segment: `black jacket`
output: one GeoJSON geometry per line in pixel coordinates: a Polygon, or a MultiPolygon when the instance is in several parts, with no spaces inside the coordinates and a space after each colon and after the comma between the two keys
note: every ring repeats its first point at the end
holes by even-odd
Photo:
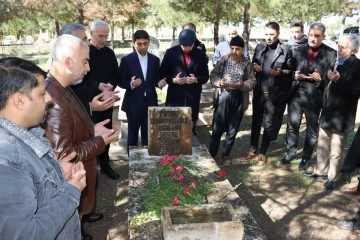
{"type": "MultiPolygon", "coordinates": [[[[349,133],[354,131],[356,114],[358,101],[360,94],[360,83],[359,79],[360,73],[360,60],[353,55],[350,55],[345,61],[343,65],[337,66],[337,70],[340,74],[340,79],[335,82],[329,82],[328,93],[325,89],[323,107],[320,119],[320,126],[324,129],[345,133],[349,133]]],[[[327,76],[324,82],[328,82],[327,76]]]]}
{"type": "MultiPolygon", "coordinates": [[[[269,85],[269,97],[273,102],[277,102],[286,101],[290,93],[291,86],[292,82],[293,64],[292,52],[289,46],[283,44],[279,41],[272,60],[271,68],[275,69],[280,68],[283,72],[280,76],[276,77],[269,77],[270,84],[269,85]]],[[[264,41],[256,46],[254,53],[252,62],[256,63],[262,67],[264,66],[264,57],[269,47],[264,41]]],[[[255,92],[260,90],[260,81],[262,73],[256,72],[257,86],[254,90],[255,92]]]]}

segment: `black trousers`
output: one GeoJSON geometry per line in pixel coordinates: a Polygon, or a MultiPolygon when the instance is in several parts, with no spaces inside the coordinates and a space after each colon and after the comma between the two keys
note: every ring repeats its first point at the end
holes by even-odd
{"type": "Polygon", "coordinates": [[[227,156],[229,155],[234,144],[235,140],[243,115],[243,95],[241,91],[235,90],[228,90],[230,91],[223,90],[219,98],[218,104],[214,110],[213,121],[213,129],[212,134],[210,140],[209,153],[213,156],[217,155],[218,150],[222,134],[226,132],[226,134],[223,146],[223,150],[222,155],[227,156]]]}
{"type": "MultiPolygon", "coordinates": [[[[342,165],[341,169],[344,179],[350,182],[352,176],[355,170],[360,167],[360,125],[351,145],[342,165]]],[[[358,190],[360,190],[360,186],[358,184],[358,190]]]]}
{"type": "MultiPolygon", "coordinates": [[[[109,129],[112,129],[112,116],[113,110],[111,107],[110,109],[100,112],[93,112],[93,114],[92,118],[94,122],[94,123],[98,123],[107,119],[110,119],[110,122],[105,125],[104,126],[109,129]]],[[[97,157],[99,161],[100,167],[102,169],[106,169],[109,165],[110,158],[109,157],[109,152],[110,144],[106,145],[105,151],[99,155],[97,157]]]]}
{"type": "MultiPolygon", "coordinates": [[[[128,122],[128,132],[127,147],[127,151],[129,155],[129,147],[132,146],[138,146],[138,136],[139,130],[140,128],[142,146],[147,146],[148,144],[148,106],[146,103],[141,109],[135,113],[126,113],[128,122]]],[[[139,99],[139,101],[146,101],[146,99],[142,100],[143,99],[139,99]]]]}
{"type": "Polygon", "coordinates": [[[254,91],[253,100],[253,111],[251,131],[251,142],[249,150],[251,152],[257,153],[265,155],[272,140],[276,140],[281,126],[283,115],[286,105],[285,101],[274,102],[270,99],[268,94],[254,91]],[[264,128],[260,149],[258,149],[261,129],[262,123],[264,128]]]}
{"type": "Polygon", "coordinates": [[[299,131],[303,114],[305,115],[306,123],[306,135],[303,149],[302,158],[309,160],[311,157],[318,138],[319,120],[319,114],[320,116],[322,98],[318,96],[309,97],[302,89],[298,89],[292,96],[288,105],[288,118],[286,138],[286,146],[288,155],[295,155],[297,150],[298,145],[299,131]]]}

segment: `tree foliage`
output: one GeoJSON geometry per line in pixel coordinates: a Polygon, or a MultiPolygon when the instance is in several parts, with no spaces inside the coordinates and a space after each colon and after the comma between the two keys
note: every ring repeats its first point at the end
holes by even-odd
{"type": "Polygon", "coordinates": [[[190,12],[198,15],[203,22],[214,23],[214,42],[216,46],[219,41],[218,35],[219,25],[221,21],[232,22],[239,22],[241,19],[244,4],[242,0],[185,0],[181,1],[175,0],[170,0],[170,4],[176,11],[190,12]]]}

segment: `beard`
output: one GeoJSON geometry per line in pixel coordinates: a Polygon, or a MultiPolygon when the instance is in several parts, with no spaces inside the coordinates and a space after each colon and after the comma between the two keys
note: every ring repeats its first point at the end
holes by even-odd
{"type": "Polygon", "coordinates": [[[81,83],[83,80],[83,78],[79,79],[76,79],[78,80],[73,81],[72,85],[76,85],[81,83]]]}

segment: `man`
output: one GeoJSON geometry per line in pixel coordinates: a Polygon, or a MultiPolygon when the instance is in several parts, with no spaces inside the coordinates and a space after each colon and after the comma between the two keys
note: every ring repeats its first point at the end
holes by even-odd
{"type": "MultiPolygon", "coordinates": [[[[357,167],[360,167],[360,147],[359,149],[360,143],[360,127],[359,127],[346,157],[344,161],[344,163],[341,169],[343,175],[342,176],[345,180],[350,181],[352,175],[354,171],[357,167]]],[[[340,228],[351,230],[360,230],[360,208],[359,208],[354,218],[353,218],[349,220],[341,220],[338,224],[340,228]]],[[[353,195],[360,195],[360,178],[357,186],[353,188],[349,188],[344,190],[344,192],[353,195]]]]}
{"type": "Polygon", "coordinates": [[[274,22],[270,22],[265,25],[265,43],[261,43],[256,46],[253,58],[253,64],[258,86],[253,90],[253,110],[251,134],[251,143],[249,151],[245,157],[246,161],[252,159],[258,156],[258,164],[261,166],[267,163],[266,153],[271,141],[276,139],[280,128],[285,107],[292,81],[291,77],[293,66],[291,49],[286,45],[282,44],[278,39],[280,32],[280,27],[278,23],[274,22]],[[264,125],[264,130],[260,149],[258,149],[262,122],[264,125]]]}
{"type": "Polygon", "coordinates": [[[49,142],[44,136],[44,130],[38,126],[44,120],[45,110],[51,99],[46,90],[43,71],[35,65],[22,59],[9,58],[0,60],[0,97],[0,180],[1,184],[0,191],[0,206],[1,210],[0,221],[0,239],[81,239],[80,230],[80,222],[77,208],[79,204],[81,192],[86,185],[85,175],[86,173],[81,162],[75,164],[70,162],[76,153],[68,154],[59,163],[54,155],[49,142]],[[15,65],[28,71],[10,67],[2,68],[15,65]]]}
{"type": "Polygon", "coordinates": [[[325,91],[323,106],[320,118],[319,138],[317,145],[317,159],[314,172],[306,176],[312,177],[321,176],[327,176],[327,181],[324,185],[324,190],[331,190],[335,188],[340,177],[340,170],[343,160],[343,155],[347,137],[354,129],[358,100],[360,96],[360,81],[357,80],[360,75],[360,60],[354,55],[358,52],[359,46],[359,41],[356,35],[346,35],[339,40],[338,45],[338,49],[336,63],[334,68],[328,71],[325,79],[329,81],[325,91]]]}
{"type": "MultiPolygon", "coordinates": [[[[100,100],[106,95],[110,92],[111,95],[112,86],[108,84],[100,83],[104,86],[101,93],[96,96],[92,98],[91,89],[87,81],[82,81],[81,83],[74,85],[70,86],[85,108],[90,117],[92,116],[92,112],[98,111],[102,111],[106,110],[110,108],[114,105],[115,101],[115,97],[110,97],[105,100],[100,100]]],[[[68,23],[63,25],[60,31],[59,36],[66,34],[72,35],[82,40],[88,45],[90,45],[90,43],[85,32],[85,28],[82,24],[76,23],[68,23]]],[[[82,216],[82,222],[95,222],[103,219],[103,214],[98,212],[93,211],[90,213],[82,216]]]]}
{"type": "MultiPolygon", "coordinates": [[[[89,115],[92,116],[92,111],[103,111],[113,107],[116,99],[114,95],[104,100],[104,95],[106,96],[111,95],[112,90],[113,86],[110,84],[101,83],[102,89],[100,87],[101,93],[93,97],[92,91],[89,85],[88,81],[83,81],[79,84],[70,86],[84,106],[89,115]]],[[[89,45],[91,44],[88,39],[85,31],[85,27],[81,24],[77,23],[65,23],[60,30],[59,36],[66,34],[69,34],[79,38],[85,42],[89,45]]]]}
{"type": "MultiPolygon", "coordinates": [[[[205,45],[196,38],[194,45],[194,47],[195,47],[201,50],[205,53],[206,53],[206,49],[205,45]]],[[[194,31],[196,35],[196,25],[193,23],[188,23],[184,25],[183,25],[182,29],[190,29],[194,31]]],[[[172,47],[176,46],[180,44],[179,41],[179,39],[178,39],[174,41],[173,41],[170,47],[172,47]]]]}
{"type": "Polygon", "coordinates": [[[196,36],[194,31],[190,29],[185,29],[180,32],[179,37],[180,45],[171,48],[166,51],[160,69],[162,75],[166,78],[166,82],[169,83],[165,105],[168,106],[189,106],[192,110],[192,118],[193,126],[192,131],[195,136],[196,134],[196,130],[195,128],[198,118],[202,88],[202,84],[204,84],[208,81],[209,75],[207,64],[206,54],[201,50],[194,47],[196,36]]]}
{"type": "MultiPolygon", "coordinates": [[[[355,136],[346,156],[344,160],[344,162],[341,168],[342,178],[343,178],[347,181],[350,182],[352,176],[353,176],[355,169],[360,167],[360,126],[359,126],[355,136]]],[[[358,177],[358,182],[357,186],[349,188],[345,188],[344,187],[343,192],[351,195],[360,195],[360,177],[358,177]]]]}
{"type": "MultiPolygon", "coordinates": [[[[47,90],[53,99],[53,107],[49,109],[47,119],[46,136],[51,142],[56,155],[60,160],[64,156],[73,151],[78,152],[75,161],[82,161],[87,172],[87,187],[82,193],[81,203],[79,209],[82,215],[88,214],[93,211],[95,202],[96,166],[96,156],[103,152],[106,145],[110,144],[117,136],[117,132],[103,127],[109,120],[104,121],[94,125],[84,107],[71,89],[70,86],[81,82],[85,74],[90,70],[89,65],[89,48],[85,42],[74,36],[65,34],[59,37],[55,42],[51,54],[53,61],[47,80],[47,90]]],[[[92,237],[83,231],[83,239],[92,239],[92,237]]]]}
{"type": "Polygon", "coordinates": [[[325,38],[325,26],[319,22],[311,24],[308,36],[308,45],[298,48],[294,53],[294,59],[295,71],[291,94],[288,105],[288,117],[286,137],[286,147],[287,155],[281,161],[282,164],[289,164],[296,156],[299,134],[299,130],[303,113],[306,119],[306,134],[301,161],[299,165],[299,170],[305,170],[309,167],[309,163],[317,140],[318,132],[318,121],[322,105],[322,98],[325,84],[323,80],[326,75],[327,68],[336,59],[336,51],[322,43],[325,38]]]}
{"type": "MultiPolygon", "coordinates": [[[[90,32],[91,37],[90,44],[90,62],[89,62],[91,70],[85,77],[85,81],[88,81],[92,91],[93,97],[101,93],[104,83],[114,88],[118,85],[117,82],[119,78],[118,67],[118,63],[114,51],[107,47],[106,44],[109,33],[109,27],[107,23],[101,20],[94,20],[91,25],[90,32]]],[[[120,176],[114,171],[110,165],[109,151],[110,145],[107,145],[105,151],[98,156],[101,172],[107,175],[111,179],[117,180],[120,176]]],[[[99,112],[94,112],[92,116],[93,121],[96,123],[103,121],[106,119],[110,119],[105,128],[112,129],[112,117],[113,109],[112,107],[107,110],[99,112]]]]}
{"type": "Polygon", "coordinates": [[[221,137],[224,132],[226,133],[222,155],[222,162],[223,166],[231,166],[231,161],[229,155],[233,146],[244,112],[247,110],[249,102],[249,91],[253,90],[256,84],[256,80],[254,74],[251,62],[243,56],[245,42],[240,36],[236,36],[230,40],[231,53],[224,56],[215,66],[210,75],[210,79],[213,84],[221,89],[221,93],[219,98],[219,102],[214,111],[213,118],[213,129],[210,141],[210,146],[209,151],[213,158],[217,155],[221,137]]]}
{"type": "Polygon", "coordinates": [[[129,152],[129,146],[138,146],[138,134],[140,128],[142,144],[144,146],[148,145],[148,106],[158,106],[157,94],[155,88],[156,87],[163,87],[167,84],[165,79],[160,80],[159,70],[160,64],[160,59],[154,55],[148,52],[150,37],[146,31],[142,30],[137,30],[133,36],[133,44],[135,51],[126,56],[121,59],[120,68],[120,80],[119,85],[126,90],[122,106],[122,110],[126,113],[128,121],[128,137],[127,142],[128,154],[129,152]]]}
{"type": "Polygon", "coordinates": [[[293,51],[307,44],[308,40],[307,36],[304,33],[304,29],[303,22],[299,20],[295,20],[291,22],[290,27],[290,37],[288,41],[288,44],[293,51]]]}
{"type": "Polygon", "coordinates": [[[219,60],[221,56],[224,56],[231,53],[230,43],[231,39],[238,35],[238,33],[236,27],[232,27],[228,32],[226,36],[226,40],[218,44],[215,49],[212,61],[213,66],[217,65],[216,64],[219,60]]]}

